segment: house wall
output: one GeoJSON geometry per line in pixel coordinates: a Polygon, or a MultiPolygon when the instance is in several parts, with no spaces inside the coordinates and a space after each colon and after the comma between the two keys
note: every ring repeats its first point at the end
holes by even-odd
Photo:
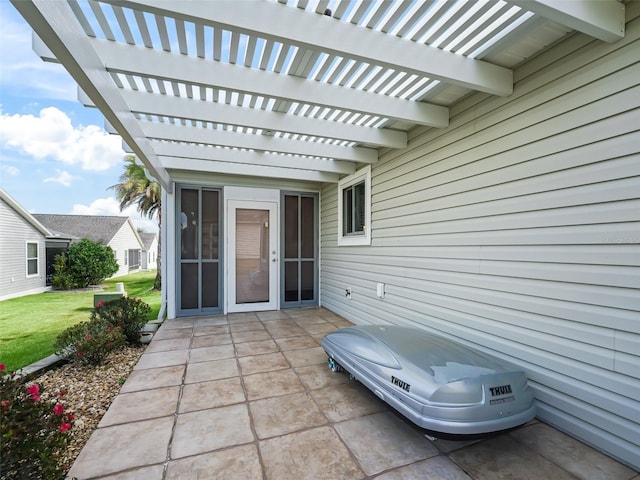
{"type": "Polygon", "coordinates": [[[142,268],[148,270],[152,270],[157,268],[157,252],[158,248],[157,237],[151,244],[148,250],[144,250],[141,258],[142,268]]]}
{"type": "Polygon", "coordinates": [[[526,370],[538,400],[540,418],[630,465],[640,469],[640,159],[640,1],[628,4],[626,39],[610,45],[576,34],[515,70],[514,94],[504,99],[476,93],[452,108],[450,127],[442,130],[419,128],[412,132],[406,150],[384,152],[372,172],[372,244],[364,247],[337,247],[337,185],[327,185],[322,192],[321,304],[358,324],[387,322],[421,327],[486,351],[526,370]],[[386,298],[376,298],[376,282],[386,283],[386,298]],[[344,294],[348,286],[353,290],[351,301],[344,294]]]}
{"type": "Polygon", "coordinates": [[[125,264],[125,253],[128,253],[128,250],[138,250],[142,251],[143,246],[141,244],[138,239],[130,221],[126,221],[121,227],[108,244],[116,253],[119,269],[113,277],[121,276],[130,273],[128,261],[125,264]]]}
{"type": "Polygon", "coordinates": [[[17,297],[29,294],[40,293],[46,290],[46,257],[44,236],[4,201],[0,201],[0,300],[17,297]],[[27,277],[26,272],[26,242],[38,242],[39,248],[39,275],[27,277]]]}

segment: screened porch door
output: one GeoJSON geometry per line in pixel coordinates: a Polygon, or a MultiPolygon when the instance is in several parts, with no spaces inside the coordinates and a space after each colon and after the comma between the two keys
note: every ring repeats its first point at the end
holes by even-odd
{"type": "Polygon", "coordinates": [[[227,312],[239,312],[269,310],[278,309],[278,273],[279,267],[278,248],[277,202],[229,200],[227,209],[228,243],[227,312]]]}

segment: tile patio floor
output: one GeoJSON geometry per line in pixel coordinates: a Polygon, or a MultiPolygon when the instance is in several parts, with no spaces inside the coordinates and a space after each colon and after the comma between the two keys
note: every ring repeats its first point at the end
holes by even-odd
{"type": "Polygon", "coordinates": [[[440,479],[460,480],[505,478],[514,479],[640,479],[635,472],[537,420],[517,430],[477,442],[429,441],[387,408],[377,397],[343,373],[332,373],[326,365],[326,357],[319,344],[325,333],[351,324],[323,308],[313,308],[168,320],[162,325],[73,466],[68,477],[144,480],[203,479],[331,480],[375,478],[379,480],[440,479]]]}

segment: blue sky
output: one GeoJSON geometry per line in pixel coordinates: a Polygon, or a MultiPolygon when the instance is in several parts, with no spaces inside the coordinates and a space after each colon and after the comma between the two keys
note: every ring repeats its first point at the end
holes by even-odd
{"type": "Polygon", "coordinates": [[[98,109],[86,108],[77,101],[77,88],[75,82],[61,66],[42,61],[31,49],[31,28],[7,0],[0,0],[0,116],[0,187],[31,213],[81,214],[94,215],[129,215],[137,226],[147,231],[157,231],[156,220],[141,219],[133,207],[121,213],[112,191],[107,188],[116,183],[122,171],[123,152],[120,137],[104,132],[104,120],[98,109]]]}

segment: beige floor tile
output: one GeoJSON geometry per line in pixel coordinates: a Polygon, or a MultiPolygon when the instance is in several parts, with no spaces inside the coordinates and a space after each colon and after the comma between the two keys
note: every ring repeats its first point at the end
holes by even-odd
{"type": "Polygon", "coordinates": [[[317,324],[305,325],[303,328],[310,334],[325,334],[337,330],[337,327],[329,323],[324,323],[322,324],[317,324]]]}
{"type": "Polygon", "coordinates": [[[129,469],[161,463],[165,461],[174,422],[174,417],[164,417],[155,419],[96,429],[82,450],[68,474],[68,478],[76,477],[80,479],[98,477],[123,471],[129,469]]]}
{"type": "Polygon", "coordinates": [[[239,404],[182,414],[178,415],[172,442],[171,458],[179,458],[252,442],[254,437],[250,427],[250,420],[246,404],[239,404]]]}
{"type": "Polygon", "coordinates": [[[280,327],[268,328],[269,333],[274,339],[277,338],[293,337],[296,336],[306,335],[308,333],[303,329],[296,325],[292,325],[294,326],[280,327]]]}
{"type": "Polygon", "coordinates": [[[265,328],[268,330],[283,328],[296,327],[298,326],[294,320],[286,318],[275,320],[264,323],[265,328]]]}
{"type": "Polygon", "coordinates": [[[246,400],[240,377],[232,377],[223,379],[190,384],[184,385],[179,407],[179,412],[184,413],[240,403],[246,400]]]}
{"type": "Polygon", "coordinates": [[[194,323],[195,328],[206,326],[227,325],[228,323],[227,317],[224,315],[216,315],[218,316],[206,317],[198,317],[194,323]]]}
{"type": "Polygon", "coordinates": [[[338,328],[345,328],[354,326],[354,324],[353,323],[343,319],[339,318],[336,318],[332,320],[330,319],[329,321],[338,328]]]}
{"type": "Polygon", "coordinates": [[[295,370],[303,384],[310,390],[317,389],[329,386],[350,383],[349,376],[346,372],[335,372],[331,371],[326,363],[319,365],[313,365],[300,367],[296,367],[295,370]]]}
{"type": "Polygon", "coordinates": [[[130,422],[173,415],[176,411],[177,404],[180,391],[180,386],[172,386],[170,387],[158,388],[153,390],[119,394],[113,401],[109,409],[99,423],[99,427],[103,427],[130,422]]]}
{"type": "Polygon", "coordinates": [[[201,362],[224,359],[233,358],[235,357],[235,351],[232,344],[227,344],[223,345],[220,345],[191,349],[190,356],[190,362],[193,363],[201,362]]]}
{"type": "Polygon", "coordinates": [[[320,411],[309,394],[303,392],[250,402],[249,406],[258,438],[263,439],[281,435],[308,428],[322,425],[327,423],[327,419],[320,411]]]}
{"type": "Polygon", "coordinates": [[[152,353],[164,351],[178,350],[189,349],[191,341],[191,337],[182,337],[180,338],[169,339],[163,340],[161,339],[153,341],[149,344],[145,350],[145,353],[152,353]]]}
{"type": "Polygon", "coordinates": [[[184,318],[179,318],[167,320],[163,322],[161,328],[170,329],[176,329],[191,328],[195,325],[196,319],[195,317],[182,317],[184,318]]]}
{"type": "Polygon", "coordinates": [[[356,480],[364,477],[362,472],[353,460],[333,429],[329,427],[321,427],[274,438],[258,442],[266,474],[267,480],[356,480]]]}
{"type": "Polygon", "coordinates": [[[497,471],[504,478],[515,478],[523,480],[538,480],[542,479],[565,480],[575,479],[575,477],[543,457],[536,452],[517,441],[508,435],[504,434],[455,451],[449,457],[473,478],[479,480],[495,478],[497,471]]]}
{"type": "Polygon", "coordinates": [[[273,353],[278,351],[278,347],[273,340],[260,340],[262,341],[240,343],[236,344],[235,347],[237,356],[239,357],[269,353],[273,353]]]}
{"type": "Polygon", "coordinates": [[[250,312],[245,313],[234,313],[227,315],[228,322],[230,325],[236,323],[258,322],[260,321],[256,313],[250,312]]]}
{"type": "Polygon", "coordinates": [[[206,362],[192,363],[188,365],[185,380],[185,384],[207,381],[239,376],[239,372],[236,360],[234,359],[225,359],[206,362]]]}
{"type": "Polygon", "coordinates": [[[188,350],[175,350],[164,352],[148,353],[144,353],[134,368],[134,370],[138,370],[163,367],[169,366],[182,365],[186,363],[187,359],[188,350]]]}
{"type": "Polygon", "coordinates": [[[266,372],[290,368],[290,367],[282,353],[278,352],[265,354],[246,356],[238,359],[240,366],[242,375],[249,375],[257,373],[266,372]]]}
{"type": "Polygon", "coordinates": [[[235,343],[251,342],[258,341],[267,340],[271,339],[270,334],[265,330],[261,330],[259,331],[249,331],[232,333],[232,338],[235,343]]]}
{"type": "Polygon", "coordinates": [[[128,393],[136,391],[147,390],[175,385],[180,385],[185,371],[185,365],[179,365],[175,366],[154,368],[143,370],[138,370],[132,371],[121,389],[120,393],[128,393]]]}
{"type": "Polygon", "coordinates": [[[303,327],[307,325],[318,324],[325,324],[328,322],[327,321],[320,317],[316,315],[309,315],[304,317],[298,318],[296,318],[295,321],[299,326],[303,327]]]}
{"type": "Polygon", "coordinates": [[[577,477],[583,479],[628,479],[635,473],[630,469],[588,446],[546,424],[538,423],[511,432],[509,435],[515,438],[544,457],[568,471],[577,477]]]}
{"type": "Polygon", "coordinates": [[[164,465],[154,465],[154,466],[139,468],[141,469],[129,470],[122,473],[101,477],[100,480],[163,480],[164,470],[164,465]]]}
{"type": "Polygon", "coordinates": [[[326,364],[327,360],[327,356],[322,347],[316,347],[296,350],[292,350],[283,352],[286,358],[293,367],[299,367],[313,365],[326,364]]]}
{"type": "Polygon", "coordinates": [[[224,345],[232,343],[231,336],[228,332],[225,334],[219,334],[205,335],[197,336],[193,337],[191,347],[195,349],[204,347],[224,345]]]}
{"type": "Polygon", "coordinates": [[[209,326],[206,325],[202,326],[196,326],[194,329],[194,336],[212,335],[229,334],[230,330],[228,325],[217,325],[209,326]]]}
{"type": "Polygon", "coordinates": [[[247,323],[235,323],[230,325],[230,331],[233,333],[249,331],[262,331],[266,328],[259,322],[249,322],[247,323]]]}
{"type": "Polygon", "coordinates": [[[414,429],[403,422],[394,414],[389,411],[361,417],[337,424],[334,427],[348,448],[354,455],[360,466],[367,475],[373,475],[395,467],[406,465],[438,455],[438,450],[425,438],[417,433],[414,429]]]}
{"type": "Polygon", "coordinates": [[[314,338],[307,335],[299,336],[280,338],[276,338],[275,341],[279,347],[282,351],[289,350],[294,350],[308,348],[313,348],[318,346],[318,344],[314,338]]]}
{"type": "Polygon", "coordinates": [[[469,476],[447,457],[443,456],[438,456],[410,465],[398,468],[379,476],[375,477],[376,480],[467,480],[472,480],[469,476]]]}
{"type": "Polygon", "coordinates": [[[278,396],[304,391],[304,387],[292,369],[269,372],[260,373],[243,377],[245,387],[249,401],[264,398],[278,396]]]}
{"type": "Polygon", "coordinates": [[[189,328],[173,329],[164,328],[162,325],[155,333],[153,337],[153,341],[164,340],[176,338],[190,338],[193,334],[193,329],[189,328]]]}
{"type": "Polygon", "coordinates": [[[245,445],[218,452],[207,453],[183,459],[173,460],[168,464],[166,480],[204,479],[211,480],[262,480],[263,476],[256,445],[245,445]]]}
{"type": "Polygon", "coordinates": [[[288,318],[285,312],[283,311],[266,311],[264,312],[258,312],[257,315],[258,317],[261,321],[266,322],[279,319],[284,319],[288,318]]]}
{"type": "Polygon", "coordinates": [[[332,422],[338,422],[371,414],[386,410],[386,405],[359,383],[354,381],[349,383],[331,386],[311,391],[312,396],[323,412],[332,422]]]}

